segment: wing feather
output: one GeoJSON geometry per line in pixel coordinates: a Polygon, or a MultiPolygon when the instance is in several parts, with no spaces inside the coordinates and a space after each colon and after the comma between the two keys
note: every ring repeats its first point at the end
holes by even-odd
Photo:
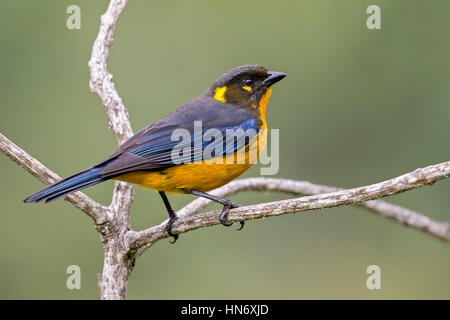
{"type": "Polygon", "coordinates": [[[182,164],[203,159],[203,151],[206,147],[218,149],[220,154],[213,154],[214,157],[231,153],[244,147],[255,139],[260,125],[256,115],[244,109],[216,101],[212,98],[202,96],[187,103],[162,120],[143,129],[123,144],[107,159],[116,158],[100,172],[102,177],[109,178],[129,172],[141,170],[159,170],[179,164],[181,159],[182,164]],[[200,140],[206,131],[213,128],[219,130],[225,139],[209,141],[200,140]],[[186,129],[190,134],[191,140],[183,143],[171,137],[175,129],[186,129]],[[190,150],[174,163],[172,157],[172,152],[175,147],[190,150]],[[202,121],[202,133],[194,135],[194,121],[202,121]],[[235,130],[235,137],[226,134],[229,129],[235,130]],[[252,129],[250,136],[247,129],[252,129]],[[245,138],[241,139],[244,134],[245,138]]]}

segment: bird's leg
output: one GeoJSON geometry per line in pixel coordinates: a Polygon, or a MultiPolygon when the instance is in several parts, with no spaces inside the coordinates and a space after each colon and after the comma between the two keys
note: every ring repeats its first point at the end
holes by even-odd
{"type": "MultiPolygon", "coordinates": [[[[208,199],[216,202],[223,205],[223,209],[220,215],[219,220],[221,224],[227,227],[231,226],[233,224],[231,223],[227,223],[227,216],[230,209],[240,207],[240,205],[230,200],[199,191],[194,189],[189,189],[188,193],[208,199]]],[[[241,227],[236,230],[242,230],[245,224],[245,220],[240,221],[240,223],[241,227]]]]}
{"type": "Polygon", "coordinates": [[[171,228],[173,224],[177,219],[178,218],[171,206],[166,195],[164,191],[159,191],[159,193],[164,203],[169,215],[169,220],[165,227],[166,232],[170,235],[169,236],[173,237],[173,241],[169,241],[173,244],[177,241],[178,237],[179,237],[178,234],[173,234],[171,230],[171,228]]]}

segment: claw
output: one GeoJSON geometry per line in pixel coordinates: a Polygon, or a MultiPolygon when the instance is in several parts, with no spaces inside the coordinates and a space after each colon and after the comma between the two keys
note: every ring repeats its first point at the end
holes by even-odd
{"type": "MultiPolygon", "coordinates": [[[[240,205],[235,203],[231,201],[230,200],[228,205],[224,205],[222,212],[220,215],[219,220],[222,225],[228,227],[229,227],[234,223],[227,223],[227,216],[230,209],[240,207],[240,205]]],[[[236,230],[242,230],[244,226],[245,222],[246,221],[240,221],[241,226],[236,230]]]]}
{"type": "Polygon", "coordinates": [[[172,243],[170,244],[173,244],[178,240],[179,236],[180,235],[174,234],[169,233],[169,235],[173,237],[173,240],[168,242],[172,243]]]}
{"type": "Polygon", "coordinates": [[[243,220],[241,221],[240,222],[240,227],[237,229],[235,230],[239,231],[243,229],[245,225],[245,221],[243,220]]]}
{"type": "Polygon", "coordinates": [[[231,223],[227,223],[226,220],[219,220],[222,225],[226,227],[229,227],[233,225],[232,221],[231,223]]]}
{"type": "Polygon", "coordinates": [[[234,223],[227,223],[227,219],[226,217],[230,209],[230,205],[224,205],[223,209],[220,215],[219,220],[222,225],[228,227],[229,227],[234,223]]]}
{"type": "Polygon", "coordinates": [[[171,244],[173,244],[178,240],[179,236],[178,234],[173,234],[171,228],[173,224],[177,219],[178,218],[175,214],[171,216],[170,217],[168,223],[166,224],[165,229],[169,236],[173,237],[173,241],[170,241],[171,244]]]}

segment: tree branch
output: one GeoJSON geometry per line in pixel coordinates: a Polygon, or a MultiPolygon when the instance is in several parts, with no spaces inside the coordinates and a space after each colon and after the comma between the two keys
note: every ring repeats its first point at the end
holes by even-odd
{"type": "MultiPolygon", "coordinates": [[[[263,178],[247,178],[233,181],[226,185],[211,192],[211,194],[222,197],[226,197],[241,191],[276,191],[298,195],[312,195],[328,193],[345,190],[340,188],[315,184],[305,181],[298,181],[287,179],[263,178]]],[[[379,200],[370,200],[372,201],[363,202],[355,205],[369,210],[375,213],[403,224],[409,227],[423,231],[442,240],[450,241],[449,228],[448,223],[442,222],[437,222],[418,212],[395,205],[379,200]]],[[[213,202],[204,198],[198,198],[178,211],[177,215],[182,217],[191,215],[197,213],[201,210],[213,202]]]]}
{"type": "MultiPolygon", "coordinates": [[[[389,180],[367,186],[292,199],[254,205],[233,209],[229,212],[228,219],[231,222],[256,219],[310,210],[314,210],[352,204],[359,204],[363,202],[388,196],[419,187],[433,184],[437,181],[450,176],[450,160],[439,164],[428,166],[389,180]]],[[[400,207],[372,201],[364,205],[373,211],[402,222],[411,227],[425,231],[445,241],[450,241],[449,225],[435,222],[428,218],[407,209],[399,210],[400,207]]],[[[172,232],[178,234],[218,224],[219,210],[193,216],[186,216],[192,212],[196,212],[205,205],[204,201],[198,202],[189,204],[182,212],[183,217],[177,220],[172,227],[172,232]]],[[[144,252],[140,248],[145,248],[159,240],[169,237],[162,224],[139,232],[129,231],[126,236],[126,244],[139,255],[144,252]]],[[[298,187],[293,184],[283,187],[269,184],[274,180],[265,180],[269,188],[291,192],[298,187]]],[[[307,186],[312,193],[323,191],[315,185],[300,182],[303,186],[307,186]]],[[[214,194],[222,194],[233,191],[226,186],[214,194]]],[[[247,180],[247,185],[252,182],[247,180]]],[[[329,186],[324,188],[328,190],[329,186]]]]}
{"type": "MultiPolygon", "coordinates": [[[[90,83],[90,88],[92,92],[97,93],[100,97],[108,119],[109,127],[115,135],[120,145],[133,135],[128,112],[112,81],[113,76],[107,69],[107,60],[109,56],[109,50],[113,44],[115,26],[128,0],[111,0],[107,10],[101,17],[101,22],[98,35],[94,43],[90,60],[88,64],[89,66],[91,78],[90,83]]],[[[116,213],[120,208],[120,212],[129,213],[134,196],[133,185],[123,182],[115,182],[115,188],[111,206],[116,213]]],[[[123,222],[128,223],[127,215],[123,215],[123,222]]]]}
{"type": "MultiPolygon", "coordinates": [[[[49,169],[27,153],[0,133],[0,150],[13,161],[31,174],[40,181],[48,185],[56,182],[62,179],[58,175],[49,169]]],[[[76,207],[84,212],[96,223],[103,223],[104,214],[107,210],[107,208],[103,206],[81,192],[77,192],[63,198],[71,203],[76,207]]]]}
{"type": "Polygon", "coordinates": [[[129,119],[129,114],[116,90],[112,80],[113,76],[107,69],[107,62],[109,54],[109,50],[113,44],[114,40],[114,34],[115,26],[128,0],[111,0],[107,10],[101,17],[101,23],[98,35],[94,43],[90,60],[88,64],[89,66],[91,78],[90,83],[90,87],[91,91],[99,95],[108,118],[110,128],[116,136],[119,144],[121,144],[133,135],[133,133],[129,119]]]}
{"type": "MultiPolygon", "coordinates": [[[[98,276],[98,285],[101,299],[125,299],[128,278],[134,264],[134,259],[130,259],[123,247],[122,242],[123,235],[130,229],[130,213],[135,191],[131,184],[116,181],[112,201],[108,209],[108,224],[100,227],[105,252],[103,274],[98,276]]],[[[99,95],[108,118],[109,126],[115,135],[120,145],[133,135],[128,112],[115,88],[112,78],[112,74],[107,70],[107,61],[110,49],[113,43],[115,26],[127,2],[126,0],[111,0],[106,11],[102,16],[98,35],[93,45],[89,66],[91,78],[90,83],[90,90],[99,95]]]]}

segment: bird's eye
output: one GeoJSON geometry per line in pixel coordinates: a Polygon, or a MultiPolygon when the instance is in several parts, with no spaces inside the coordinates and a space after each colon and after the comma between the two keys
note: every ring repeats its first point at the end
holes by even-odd
{"type": "Polygon", "coordinates": [[[253,81],[249,79],[247,79],[243,81],[242,85],[242,89],[246,91],[250,92],[252,91],[252,87],[251,86],[253,83],[253,81]]]}

